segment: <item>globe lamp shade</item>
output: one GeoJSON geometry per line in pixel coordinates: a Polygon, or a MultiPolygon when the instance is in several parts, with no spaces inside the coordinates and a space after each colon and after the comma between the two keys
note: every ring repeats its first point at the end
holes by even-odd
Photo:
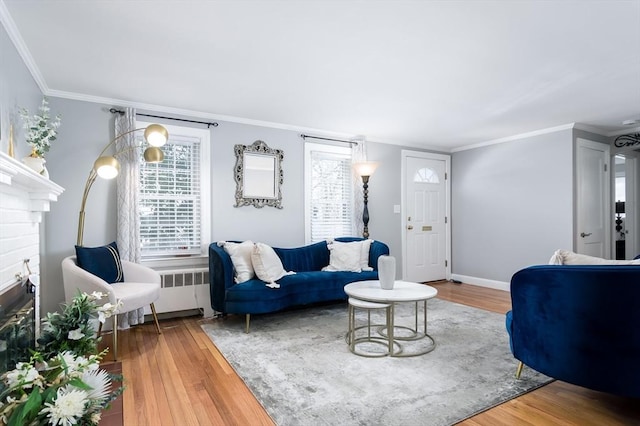
{"type": "Polygon", "coordinates": [[[104,179],[111,179],[115,178],[118,174],[120,170],[120,165],[118,161],[115,157],[111,156],[102,156],[97,159],[94,163],[94,169],[99,176],[104,179]]]}
{"type": "Polygon", "coordinates": [[[147,163],[158,163],[163,161],[164,159],[164,155],[163,151],[159,148],[154,146],[151,146],[144,151],[144,158],[147,163]]]}
{"type": "Polygon", "coordinates": [[[168,133],[167,129],[163,126],[158,124],[150,124],[145,130],[144,135],[145,139],[151,146],[155,147],[159,147],[165,145],[168,139],[168,133]]]}

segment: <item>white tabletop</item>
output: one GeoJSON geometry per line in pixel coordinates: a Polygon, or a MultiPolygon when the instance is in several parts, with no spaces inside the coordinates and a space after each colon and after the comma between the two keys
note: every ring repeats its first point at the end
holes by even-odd
{"type": "Polygon", "coordinates": [[[360,281],[347,284],[344,288],[346,294],[352,297],[363,300],[378,302],[401,302],[425,300],[437,296],[437,289],[427,285],[403,281],[395,281],[393,289],[389,290],[381,289],[379,280],[371,280],[367,281],[360,281]]]}

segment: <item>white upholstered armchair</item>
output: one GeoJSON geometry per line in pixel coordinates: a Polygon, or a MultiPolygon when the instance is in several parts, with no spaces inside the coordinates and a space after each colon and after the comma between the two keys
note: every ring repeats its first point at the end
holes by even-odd
{"type": "MultiPolygon", "coordinates": [[[[65,297],[67,303],[71,302],[78,290],[89,294],[95,291],[107,294],[110,303],[115,305],[120,300],[122,304],[117,313],[127,312],[150,305],[158,333],[161,334],[154,303],[160,296],[161,279],[160,275],[152,269],[142,265],[122,260],[122,271],[126,281],[111,284],[79,267],[75,256],[69,256],[62,261],[62,267],[65,297]]],[[[113,352],[114,360],[117,360],[117,316],[113,314],[113,352]]]]}

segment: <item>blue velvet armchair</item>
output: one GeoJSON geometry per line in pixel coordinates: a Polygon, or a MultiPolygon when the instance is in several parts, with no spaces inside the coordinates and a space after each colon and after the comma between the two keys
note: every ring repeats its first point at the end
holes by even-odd
{"type": "Polygon", "coordinates": [[[640,265],[541,265],[529,267],[518,272],[512,277],[511,286],[512,310],[506,314],[506,326],[510,337],[511,351],[520,364],[516,373],[519,378],[523,364],[553,378],[595,390],[632,397],[640,397],[640,265]]]}

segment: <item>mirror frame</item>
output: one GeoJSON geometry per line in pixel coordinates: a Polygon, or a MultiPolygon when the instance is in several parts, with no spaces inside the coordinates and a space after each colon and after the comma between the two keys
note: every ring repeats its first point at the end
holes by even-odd
{"type": "Polygon", "coordinates": [[[235,144],[234,149],[236,157],[236,162],[234,170],[234,177],[236,182],[235,203],[234,207],[238,207],[251,205],[257,208],[261,208],[265,206],[269,206],[282,209],[281,203],[282,199],[281,187],[283,183],[283,178],[282,163],[284,155],[282,150],[269,148],[264,141],[258,140],[251,145],[235,144]],[[274,170],[274,177],[275,197],[245,197],[244,194],[244,174],[245,154],[255,154],[273,157],[275,165],[274,170]]]}

